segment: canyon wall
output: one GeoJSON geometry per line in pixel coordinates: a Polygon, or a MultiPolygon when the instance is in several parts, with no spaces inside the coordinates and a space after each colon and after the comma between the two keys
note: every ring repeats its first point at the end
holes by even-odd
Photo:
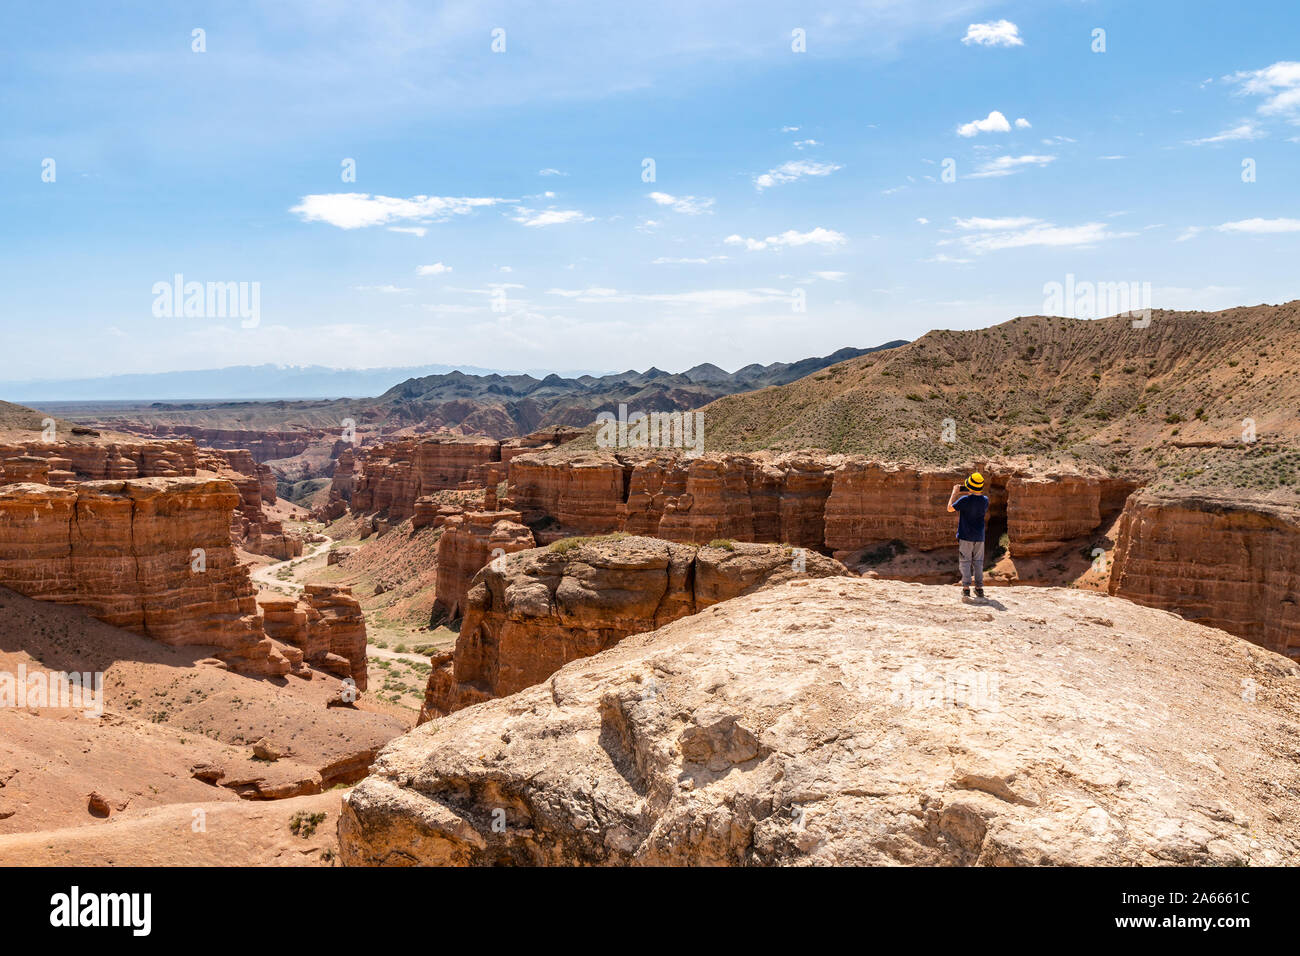
{"type": "MultiPolygon", "coordinates": [[[[929,550],[955,546],[956,517],[945,510],[953,486],[965,478],[969,471],[932,470],[854,459],[843,462],[835,471],[832,491],[825,508],[825,546],[841,557],[872,545],[897,540],[916,550],[929,550]]],[[[983,464],[990,501],[989,520],[994,521],[1006,512],[1005,486],[983,464]]]]}
{"type": "Polygon", "coordinates": [[[100,443],[65,441],[46,442],[34,440],[15,444],[0,444],[0,460],[26,456],[50,459],[52,469],[72,473],[72,480],[100,480],[160,477],[193,476],[197,468],[197,451],[192,441],[184,440],[107,441],[100,443]]]}
{"type": "Polygon", "coordinates": [[[568,456],[522,455],[512,458],[508,466],[509,497],[514,508],[522,512],[527,524],[543,523],[553,524],[572,534],[600,534],[620,530],[624,522],[624,489],[631,467],[608,453],[592,452],[568,456]]]}
{"type": "Polygon", "coordinates": [[[1130,497],[1122,513],[1110,576],[1109,593],[1146,605],[1172,611],[1183,617],[1224,630],[1281,653],[1300,657],[1300,510],[1286,506],[1201,495],[1163,494],[1144,489],[1130,497]]]}
{"type": "Polygon", "coordinates": [[[212,645],[219,648],[217,656],[243,672],[268,675],[287,673],[289,662],[264,634],[247,569],[237,563],[229,535],[231,513],[240,503],[239,491],[227,480],[192,477],[94,481],[61,488],[32,484],[0,485],[0,584],[33,598],[82,606],[98,619],[172,645],[212,645]]]}
{"type": "Polygon", "coordinates": [[[240,493],[240,504],[231,521],[231,536],[236,545],[252,553],[268,555],[281,561],[302,555],[304,545],[301,538],[285,531],[282,523],[269,517],[264,510],[264,504],[275,504],[275,479],[268,466],[255,462],[250,452],[242,449],[203,449],[198,452],[198,466],[230,481],[240,493]]]}
{"type": "Polygon", "coordinates": [[[528,528],[519,523],[521,516],[520,512],[507,510],[443,515],[441,525],[443,530],[437,544],[437,569],[434,617],[451,619],[462,616],[471,582],[481,569],[495,558],[535,547],[536,543],[528,528]]]}
{"type": "Polygon", "coordinates": [[[433,438],[404,438],[367,448],[349,472],[337,476],[337,483],[332,483],[331,499],[350,500],[353,512],[357,514],[380,513],[395,522],[413,516],[417,498],[439,490],[457,489],[474,467],[487,462],[500,460],[500,442],[491,439],[433,438]]]}
{"type": "Polygon", "coordinates": [[[257,463],[296,456],[323,442],[333,442],[337,437],[337,431],[320,429],[286,430],[214,428],[197,425],[150,423],[131,421],[107,421],[96,424],[102,428],[127,431],[133,434],[168,439],[188,440],[200,447],[216,449],[238,449],[247,451],[257,463]]]}
{"type": "Polygon", "coordinates": [[[1092,534],[1134,488],[1134,482],[1075,471],[1033,476],[982,461],[959,471],[888,464],[852,457],[796,453],[777,456],[729,454],[688,458],[665,455],[634,457],[600,451],[567,455],[524,455],[509,462],[509,501],[547,542],[564,536],[624,532],[699,544],[718,539],[785,544],[827,552],[844,559],[867,548],[896,540],[921,551],[955,547],[955,518],[945,507],[950,492],[973,468],[987,473],[991,527],[1005,526],[1013,556],[1042,555],[1092,534]]]}
{"type": "Polygon", "coordinates": [[[620,537],[527,550],[490,563],[476,574],[466,600],[465,615],[454,652],[434,660],[420,721],[536,684],[573,659],[594,655],[629,635],[645,632],[767,584],[795,578],[843,575],[849,572],[832,559],[772,545],[737,544],[727,548],[700,548],[652,538],[620,537]]]}
{"type": "Polygon", "coordinates": [[[431,437],[406,437],[370,446],[354,456],[350,450],[339,453],[328,501],[321,515],[328,520],[343,515],[346,502],[354,514],[380,514],[394,523],[414,515],[417,499],[437,491],[487,487],[504,479],[506,462],[523,453],[553,449],[577,436],[579,430],[563,427],[546,429],[521,437],[503,441],[481,436],[440,435],[431,437]]]}
{"type": "Polygon", "coordinates": [[[355,477],[355,457],[352,447],[348,446],[341,450],[335,462],[327,500],[315,515],[319,520],[332,521],[344,515],[352,501],[355,477]]]}

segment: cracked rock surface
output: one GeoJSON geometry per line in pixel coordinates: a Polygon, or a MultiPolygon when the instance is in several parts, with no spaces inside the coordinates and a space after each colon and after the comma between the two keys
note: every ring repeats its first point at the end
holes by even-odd
{"type": "Polygon", "coordinates": [[[1104,595],[1063,589],[998,588],[987,602],[962,604],[953,589],[888,581],[836,577],[791,581],[722,603],[567,665],[536,686],[438,718],[389,743],[365,780],[347,796],[339,828],[342,858],[350,865],[625,865],[919,865],[1294,864],[1300,856],[1300,739],[1300,668],[1286,658],[1219,631],[1104,595]]]}

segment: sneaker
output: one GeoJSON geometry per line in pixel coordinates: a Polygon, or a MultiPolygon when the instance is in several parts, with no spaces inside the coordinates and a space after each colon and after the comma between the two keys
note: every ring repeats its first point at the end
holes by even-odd
{"type": "Polygon", "coordinates": [[[975,596],[980,599],[983,599],[985,596],[983,587],[976,587],[975,590],[975,596]]]}
{"type": "Polygon", "coordinates": [[[962,594],[963,598],[968,598],[971,596],[970,587],[962,587],[962,594]]]}

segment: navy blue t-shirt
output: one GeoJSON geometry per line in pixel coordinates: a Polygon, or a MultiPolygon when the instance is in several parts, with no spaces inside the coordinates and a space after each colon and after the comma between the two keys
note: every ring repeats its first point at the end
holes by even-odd
{"type": "Polygon", "coordinates": [[[957,538],[961,540],[981,542],[985,540],[985,518],[989,505],[989,499],[986,495],[966,494],[955,502],[953,506],[959,514],[957,538]]]}

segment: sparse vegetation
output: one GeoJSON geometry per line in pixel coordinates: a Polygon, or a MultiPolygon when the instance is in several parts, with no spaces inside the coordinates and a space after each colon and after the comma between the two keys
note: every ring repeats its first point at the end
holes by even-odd
{"type": "Polygon", "coordinates": [[[291,833],[304,839],[310,838],[315,832],[319,824],[323,822],[328,815],[324,812],[308,813],[304,811],[298,811],[291,818],[289,826],[291,833]]]}

